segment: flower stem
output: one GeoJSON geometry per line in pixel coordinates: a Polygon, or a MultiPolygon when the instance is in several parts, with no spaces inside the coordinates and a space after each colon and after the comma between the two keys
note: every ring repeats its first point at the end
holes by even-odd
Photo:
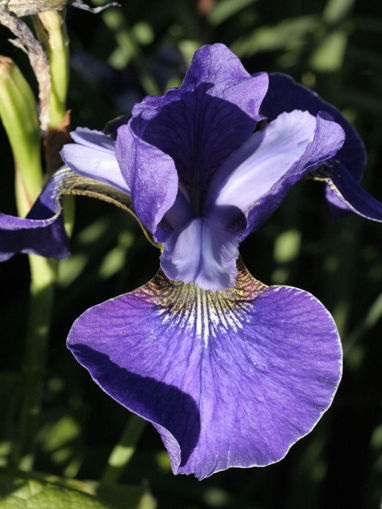
{"type": "Polygon", "coordinates": [[[63,119],[66,109],[66,102],[69,78],[69,42],[64,21],[64,13],[52,10],[40,13],[32,18],[38,38],[42,44],[47,54],[49,60],[51,81],[50,96],[50,118],[49,125],[50,129],[57,128],[63,119]]]}
{"type": "Polygon", "coordinates": [[[127,465],[134,453],[138,442],[146,425],[146,421],[132,413],[124,429],[119,442],[114,447],[109,457],[107,466],[102,477],[102,482],[117,482],[121,477],[127,465]]]}
{"type": "Polygon", "coordinates": [[[46,349],[53,303],[54,284],[56,279],[57,261],[34,255],[29,255],[31,276],[30,293],[30,304],[24,357],[22,369],[23,378],[22,389],[22,399],[19,420],[16,430],[15,445],[11,455],[11,463],[23,470],[31,470],[33,466],[35,440],[41,408],[42,383],[45,363],[45,353],[46,349]]]}

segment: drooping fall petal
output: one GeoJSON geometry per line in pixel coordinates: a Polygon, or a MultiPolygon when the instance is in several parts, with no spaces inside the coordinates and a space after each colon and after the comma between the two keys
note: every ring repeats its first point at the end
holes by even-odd
{"type": "Polygon", "coordinates": [[[224,292],[203,291],[196,286],[170,281],[161,273],[140,289],[90,308],[74,323],[68,338],[68,347],[104,391],[124,406],[152,423],[160,434],[169,454],[174,473],[194,474],[201,479],[226,468],[267,465],[283,458],[293,443],[310,431],[330,404],[341,376],[341,348],[336,327],[328,311],[309,293],[290,287],[267,287],[254,279],[240,266],[236,287],[224,292]]]}

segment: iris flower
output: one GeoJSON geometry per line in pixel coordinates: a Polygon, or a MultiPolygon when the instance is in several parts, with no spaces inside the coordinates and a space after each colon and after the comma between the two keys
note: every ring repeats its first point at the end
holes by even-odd
{"type": "Polygon", "coordinates": [[[87,369],[95,382],[117,402],[150,422],[157,429],[168,451],[174,473],[194,474],[200,479],[230,467],[264,466],[282,459],[292,445],[311,430],[331,403],[341,377],[342,359],[340,340],[332,317],[319,301],[303,290],[285,286],[267,286],[249,275],[239,257],[239,244],[274,212],[293,185],[305,175],[326,182],[330,207],[339,213],[354,212],[372,220],[382,221],[382,206],[359,185],[364,163],[364,150],[359,137],[339,111],[283,74],[248,74],[237,57],[221,44],[199,48],[180,88],[169,90],[163,97],[147,97],[134,107],[131,119],[108,134],[79,127],[72,135],[75,144],[66,145],[61,153],[66,166],[52,177],[26,219],[0,215],[0,240],[3,260],[20,251],[62,258],[69,253],[62,223],[60,197],[62,193],[91,194],[116,204],[134,213],[151,241],[161,248],[160,269],[155,277],[139,289],[94,306],[81,315],[72,326],[67,345],[78,361],[87,369]]]}

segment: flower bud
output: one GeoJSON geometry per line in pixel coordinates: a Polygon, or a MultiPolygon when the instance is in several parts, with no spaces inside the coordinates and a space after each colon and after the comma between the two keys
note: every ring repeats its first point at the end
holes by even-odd
{"type": "Polygon", "coordinates": [[[41,149],[40,130],[35,98],[29,85],[13,60],[7,57],[0,56],[0,117],[5,129],[14,155],[17,177],[17,201],[20,213],[26,213],[41,189],[42,182],[41,159],[41,149]]]}

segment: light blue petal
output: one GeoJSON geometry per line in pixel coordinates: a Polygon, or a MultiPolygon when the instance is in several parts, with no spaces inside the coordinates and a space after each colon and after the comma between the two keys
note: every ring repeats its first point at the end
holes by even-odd
{"type": "Polygon", "coordinates": [[[309,113],[297,110],[290,113],[282,113],[262,131],[257,132],[227,159],[216,173],[211,185],[207,208],[212,208],[208,215],[215,217],[220,211],[215,207],[236,206],[246,215],[256,202],[264,196],[281,179],[294,163],[300,159],[313,139],[316,127],[316,118],[309,113]]]}
{"type": "Polygon", "coordinates": [[[130,195],[130,190],[122,175],[118,162],[115,155],[115,143],[113,139],[101,132],[92,130],[85,128],[77,128],[71,135],[76,144],[66,144],[61,151],[61,156],[63,160],[72,170],[81,175],[92,178],[103,183],[113,187],[126,194],[130,195]]]}
{"type": "Polygon", "coordinates": [[[155,235],[159,242],[163,242],[167,239],[169,234],[175,230],[179,230],[185,226],[187,222],[193,218],[193,211],[186,191],[181,188],[181,184],[179,184],[178,192],[174,204],[165,214],[155,235]]]}
{"type": "Polygon", "coordinates": [[[173,280],[181,280],[185,283],[195,282],[200,288],[214,291],[226,289],[234,286],[237,273],[236,262],[239,255],[238,246],[238,237],[234,234],[220,229],[207,219],[199,217],[189,222],[185,227],[172,233],[166,240],[164,251],[161,257],[161,266],[167,277],[173,280]]]}

